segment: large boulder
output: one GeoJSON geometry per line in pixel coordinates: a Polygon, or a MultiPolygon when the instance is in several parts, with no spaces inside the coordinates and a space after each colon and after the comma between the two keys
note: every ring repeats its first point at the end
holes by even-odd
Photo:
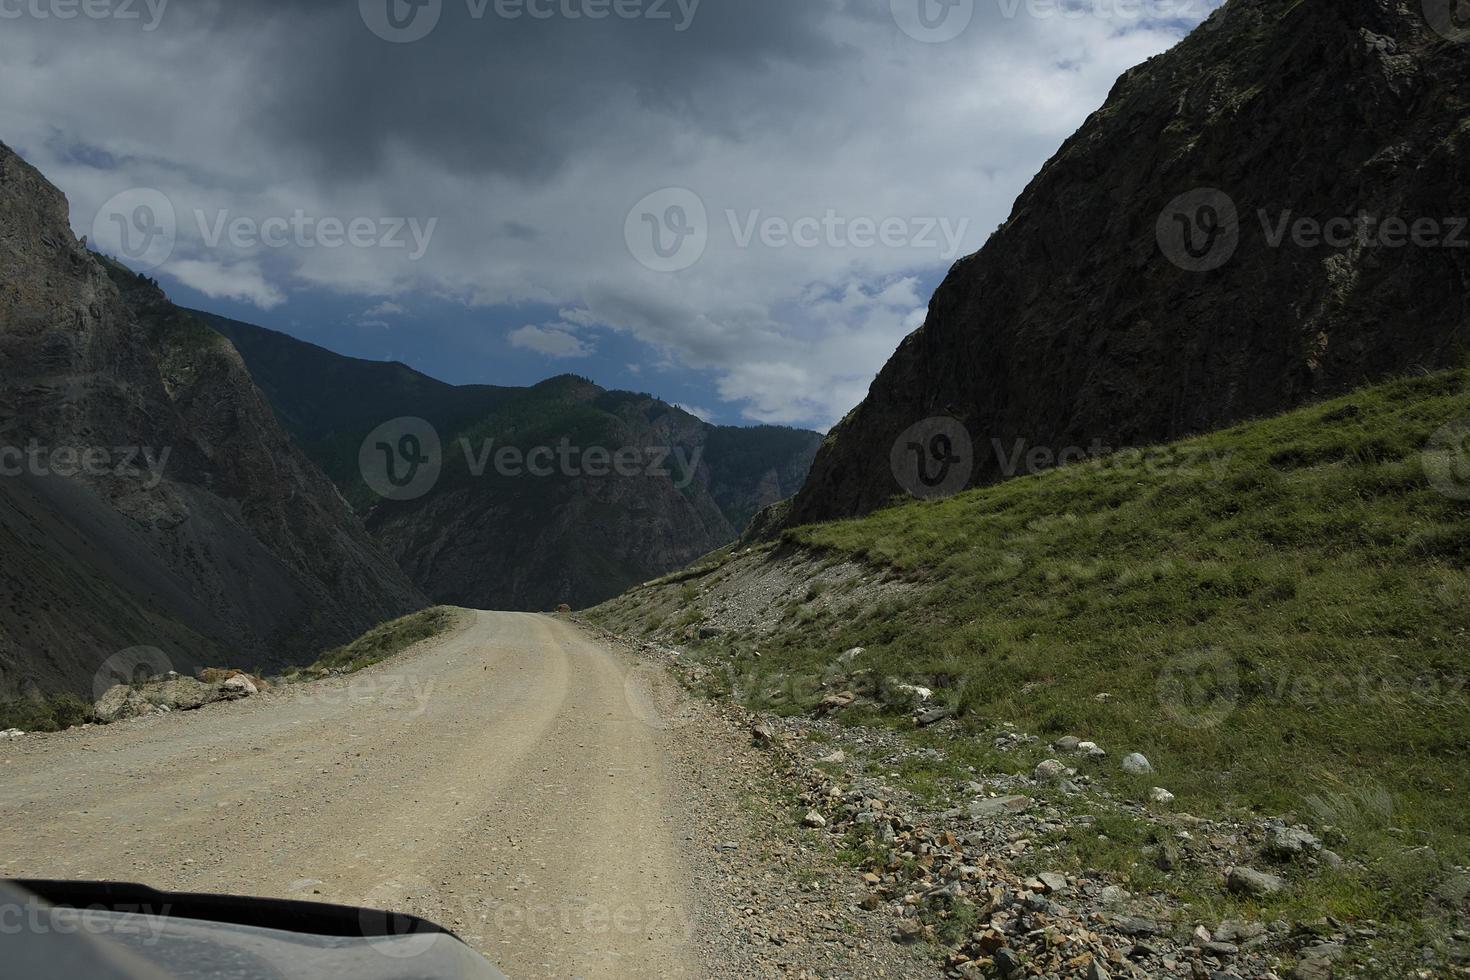
{"type": "Polygon", "coordinates": [[[104,723],[111,723],[140,715],[151,713],[156,709],[133,688],[127,685],[119,684],[108,689],[94,704],[93,713],[97,721],[104,723]]]}

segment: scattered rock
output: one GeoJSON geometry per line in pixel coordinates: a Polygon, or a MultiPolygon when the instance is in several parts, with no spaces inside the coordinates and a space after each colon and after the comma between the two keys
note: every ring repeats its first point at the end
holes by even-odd
{"type": "Polygon", "coordinates": [[[1167,840],[1161,842],[1155,855],[1155,864],[1161,871],[1170,872],[1178,868],[1182,861],[1182,857],[1179,848],[1173,841],[1167,840]]]}
{"type": "Polygon", "coordinates": [[[153,712],[154,708],[138,691],[127,685],[118,684],[109,689],[94,703],[93,714],[98,721],[104,723],[111,723],[153,712]]]}
{"type": "Polygon", "coordinates": [[[1233,893],[1255,896],[1262,896],[1279,893],[1286,887],[1286,881],[1280,877],[1243,867],[1235,867],[1230,870],[1227,876],[1227,889],[1233,893]]]}
{"type": "Polygon", "coordinates": [[[903,919],[899,923],[893,936],[895,942],[906,944],[916,943],[923,938],[924,926],[918,919],[903,919]]]}
{"type": "Polygon", "coordinates": [[[1085,975],[1085,980],[1111,980],[1109,973],[1095,957],[1089,964],[1085,975]]]}
{"type": "Polygon", "coordinates": [[[1158,923],[1148,919],[1132,916],[1120,916],[1112,920],[1112,926],[1114,930],[1128,936],[1144,937],[1162,934],[1164,930],[1158,923]]]}
{"type": "Polygon", "coordinates": [[[1049,894],[1062,893],[1068,891],[1068,882],[1066,876],[1058,873],[1039,873],[1036,878],[1044,887],[1044,893],[1049,894]]]}
{"type": "Polygon", "coordinates": [[[819,716],[847,708],[856,700],[856,696],[851,690],[825,696],[817,707],[816,712],[819,716]]]}
{"type": "Polygon", "coordinates": [[[1024,812],[1032,806],[1034,800],[1025,796],[1013,795],[973,801],[968,807],[970,816],[976,820],[1008,814],[1012,814],[1024,812]]]}
{"type": "Polygon", "coordinates": [[[1110,885],[1103,888],[1099,894],[1099,900],[1102,904],[1112,906],[1122,905],[1128,901],[1131,896],[1127,890],[1115,885],[1110,885]]]}
{"type": "Polygon", "coordinates": [[[1291,974],[1292,980],[1331,980],[1333,973],[1332,963],[1327,959],[1302,959],[1294,967],[1291,974]]]}
{"type": "Polygon", "coordinates": [[[911,703],[920,704],[928,702],[933,697],[933,691],[925,687],[904,683],[896,684],[894,689],[900,694],[906,697],[911,703]]]}
{"type": "Polygon", "coordinates": [[[13,740],[25,735],[24,731],[17,729],[9,729],[4,731],[0,731],[0,739],[9,740],[13,740]]]}
{"type": "Polygon", "coordinates": [[[1265,851],[1267,856],[1280,860],[1293,860],[1306,854],[1319,852],[1323,843],[1316,837],[1304,830],[1278,825],[1272,825],[1267,828],[1265,851]]]}
{"type": "Polygon", "coordinates": [[[250,696],[258,693],[258,687],[246,675],[237,675],[226,680],[222,686],[226,691],[238,696],[250,696]]]}
{"type": "Polygon", "coordinates": [[[952,714],[951,709],[947,707],[938,707],[923,712],[916,716],[915,722],[918,727],[928,727],[946,719],[952,714]]]}
{"type": "Polygon", "coordinates": [[[1020,971],[1022,965],[1019,956],[1009,948],[1002,947],[993,954],[993,958],[997,971],[1002,978],[1012,976],[1020,971]]]}
{"type": "Polygon", "coordinates": [[[1148,759],[1140,753],[1133,753],[1122,759],[1122,769],[1127,773],[1137,775],[1152,773],[1153,768],[1148,759]]]}
{"type": "Polygon", "coordinates": [[[1249,923],[1237,920],[1226,920],[1221,922],[1214,931],[1213,938],[1217,941],[1239,944],[1264,935],[1267,931],[1265,925],[1261,923],[1249,923]]]}
{"type": "Polygon", "coordinates": [[[1049,759],[1039,764],[1034,771],[1033,776],[1038,782],[1047,783],[1054,781],[1066,774],[1066,768],[1059,760],[1049,759]]]}

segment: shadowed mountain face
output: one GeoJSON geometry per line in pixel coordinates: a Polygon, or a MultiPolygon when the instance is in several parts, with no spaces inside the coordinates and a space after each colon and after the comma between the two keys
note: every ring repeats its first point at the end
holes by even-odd
{"type": "Polygon", "coordinates": [[[971,470],[969,484],[993,482],[1014,472],[1017,449],[1046,461],[1068,450],[1144,445],[1275,412],[1385,376],[1458,364],[1470,335],[1470,230],[1470,47],[1424,17],[1436,4],[1346,0],[1233,0],[1182,43],[1123,76],[1104,105],[1044,168],[982,251],[957,263],[933,298],[925,326],[905,340],[859,407],[834,430],[791,510],[791,524],[868,513],[904,490],[906,430],[928,418],[953,417],[973,439],[973,453],[917,439],[932,477],[941,465],[971,470]]]}
{"type": "Polygon", "coordinates": [[[437,601],[486,608],[533,610],[594,604],[729,543],[758,510],[793,494],[805,476],[822,437],[813,432],[777,427],[716,427],[648,395],[605,390],[584,379],[564,375],[530,388],[446,385],[399,364],[353,360],[261,327],[200,314],[234,343],[286,426],[361,513],[368,527],[423,590],[437,601]],[[403,418],[422,420],[442,448],[425,483],[397,500],[364,477],[380,466],[379,444],[396,454],[403,418]]]}
{"type": "Polygon", "coordinates": [[[309,659],[375,625],[423,606],[426,600],[364,530],[328,479],[291,443],[229,342],[165,298],[152,283],[87,251],[69,230],[67,200],[37,172],[0,143],[0,555],[0,696],[63,691],[92,695],[94,674],[113,653],[136,647],[157,647],[180,673],[205,664],[273,667],[309,659]]]}

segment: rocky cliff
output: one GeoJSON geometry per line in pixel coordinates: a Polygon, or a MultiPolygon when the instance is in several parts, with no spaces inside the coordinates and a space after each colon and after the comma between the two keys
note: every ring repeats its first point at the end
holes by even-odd
{"type": "Polygon", "coordinates": [[[291,443],[229,341],[168,301],[153,283],[87,251],[71,234],[65,197],[9,149],[0,143],[0,555],[0,696],[66,690],[91,695],[94,672],[113,653],[133,647],[157,647],[180,672],[207,663],[270,667],[306,658],[424,604],[423,597],[366,533],[329,480],[291,443]]]}
{"type": "Polygon", "coordinates": [[[758,510],[792,495],[804,479],[821,438],[814,432],[771,426],[743,428],[713,426],[650,395],[607,390],[575,375],[558,377],[529,388],[447,385],[399,364],[356,360],[257,326],[200,314],[233,341],[294,436],[357,507],[370,530],[425,592],[440,602],[485,608],[545,610],[567,603],[581,608],[675,569],[731,541],[758,510]],[[423,420],[440,448],[431,478],[401,499],[386,498],[364,480],[362,451],[367,440],[372,465],[378,441],[368,436],[404,418],[423,420]],[[509,466],[497,459],[509,450],[509,466]]]}
{"type": "Polygon", "coordinates": [[[957,263],[934,296],[924,326],[905,341],[875,381],[866,400],[832,432],[792,509],[791,524],[871,512],[913,483],[903,433],[929,418],[953,418],[973,442],[914,440],[933,480],[956,471],[971,484],[991,482],[1061,457],[1156,442],[1283,410],[1381,377],[1460,363],[1470,332],[1470,28],[1456,25],[1449,0],[1232,0],[1178,46],[1123,75],[1106,101],[1037,176],[982,251],[957,263]]]}

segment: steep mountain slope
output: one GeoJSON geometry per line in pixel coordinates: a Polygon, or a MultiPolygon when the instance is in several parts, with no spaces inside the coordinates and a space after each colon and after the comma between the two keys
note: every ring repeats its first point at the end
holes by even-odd
{"type": "Polygon", "coordinates": [[[563,375],[527,389],[446,385],[401,365],[350,359],[273,331],[211,315],[199,314],[233,342],[292,433],[363,514],[368,526],[421,588],[441,602],[488,608],[533,610],[594,603],[679,566],[732,540],[757,510],[788,497],[801,485],[821,437],[813,432],[777,427],[714,427],[649,395],[604,390],[584,379],[563,375]],[[411,499],[385,500],[365,482],[360,457],[365,439],[379,427],[404,417],[427,420],[442,445],[442,470],[429,488],[411,499]],[[543,476],[531,472],[530,454],[540,448],[556,453],[543,476]],[[622,452],[638,462],[622,469],[600,461],[622,452]],[[496,456],[505,449],[516,449],[517,465],[498,466],[496,456]]]}
{"type": "Polygon", "coordinates": [[[422,606],[426,601],[365,532],[328,479],[290,442],[229,342],[168,302],[154,284],[88,252],[71,234],[65,197],[9,149],[0,146],[0,477],[0,695],[63,691],[91,695],[93,675],[108,656],[129,647],[159,647],[180,672],[205,663],[273,666],[313,657],[376,624],[422,606]]]}
{"type": "MultiPolygon", "coordinates": [[[[982,251],[957,263],[933,298],[925,326],[905,340],[861,404],[830,436],[790,514],[793,525],[868,512],[902,491],[891,455],[902,432],[930,417],[957,418],[974,440],[972,484],[1005,476],[1004,456],[1019,444],[1050,449],[1140,445],[1275,412],[1396,372],[1455,365],[1470,337],[1470,231],[1470,49],[1431,28],[1423,14],[1437,5],[1381,0],[1232,0],[1176,48],[1124,74],[1103,106],[1044,168],[982,251]],[[1340,222],[1361,214],[1429,229],[1418,244],[1401,228],[1378,225],[1363,240],[1340,222]],[[1302,218],[1326,225],[1334,245],[1295,231],[1302,218]]],[[[945,459],[969,455],[936,445],[945,459]]]]}

